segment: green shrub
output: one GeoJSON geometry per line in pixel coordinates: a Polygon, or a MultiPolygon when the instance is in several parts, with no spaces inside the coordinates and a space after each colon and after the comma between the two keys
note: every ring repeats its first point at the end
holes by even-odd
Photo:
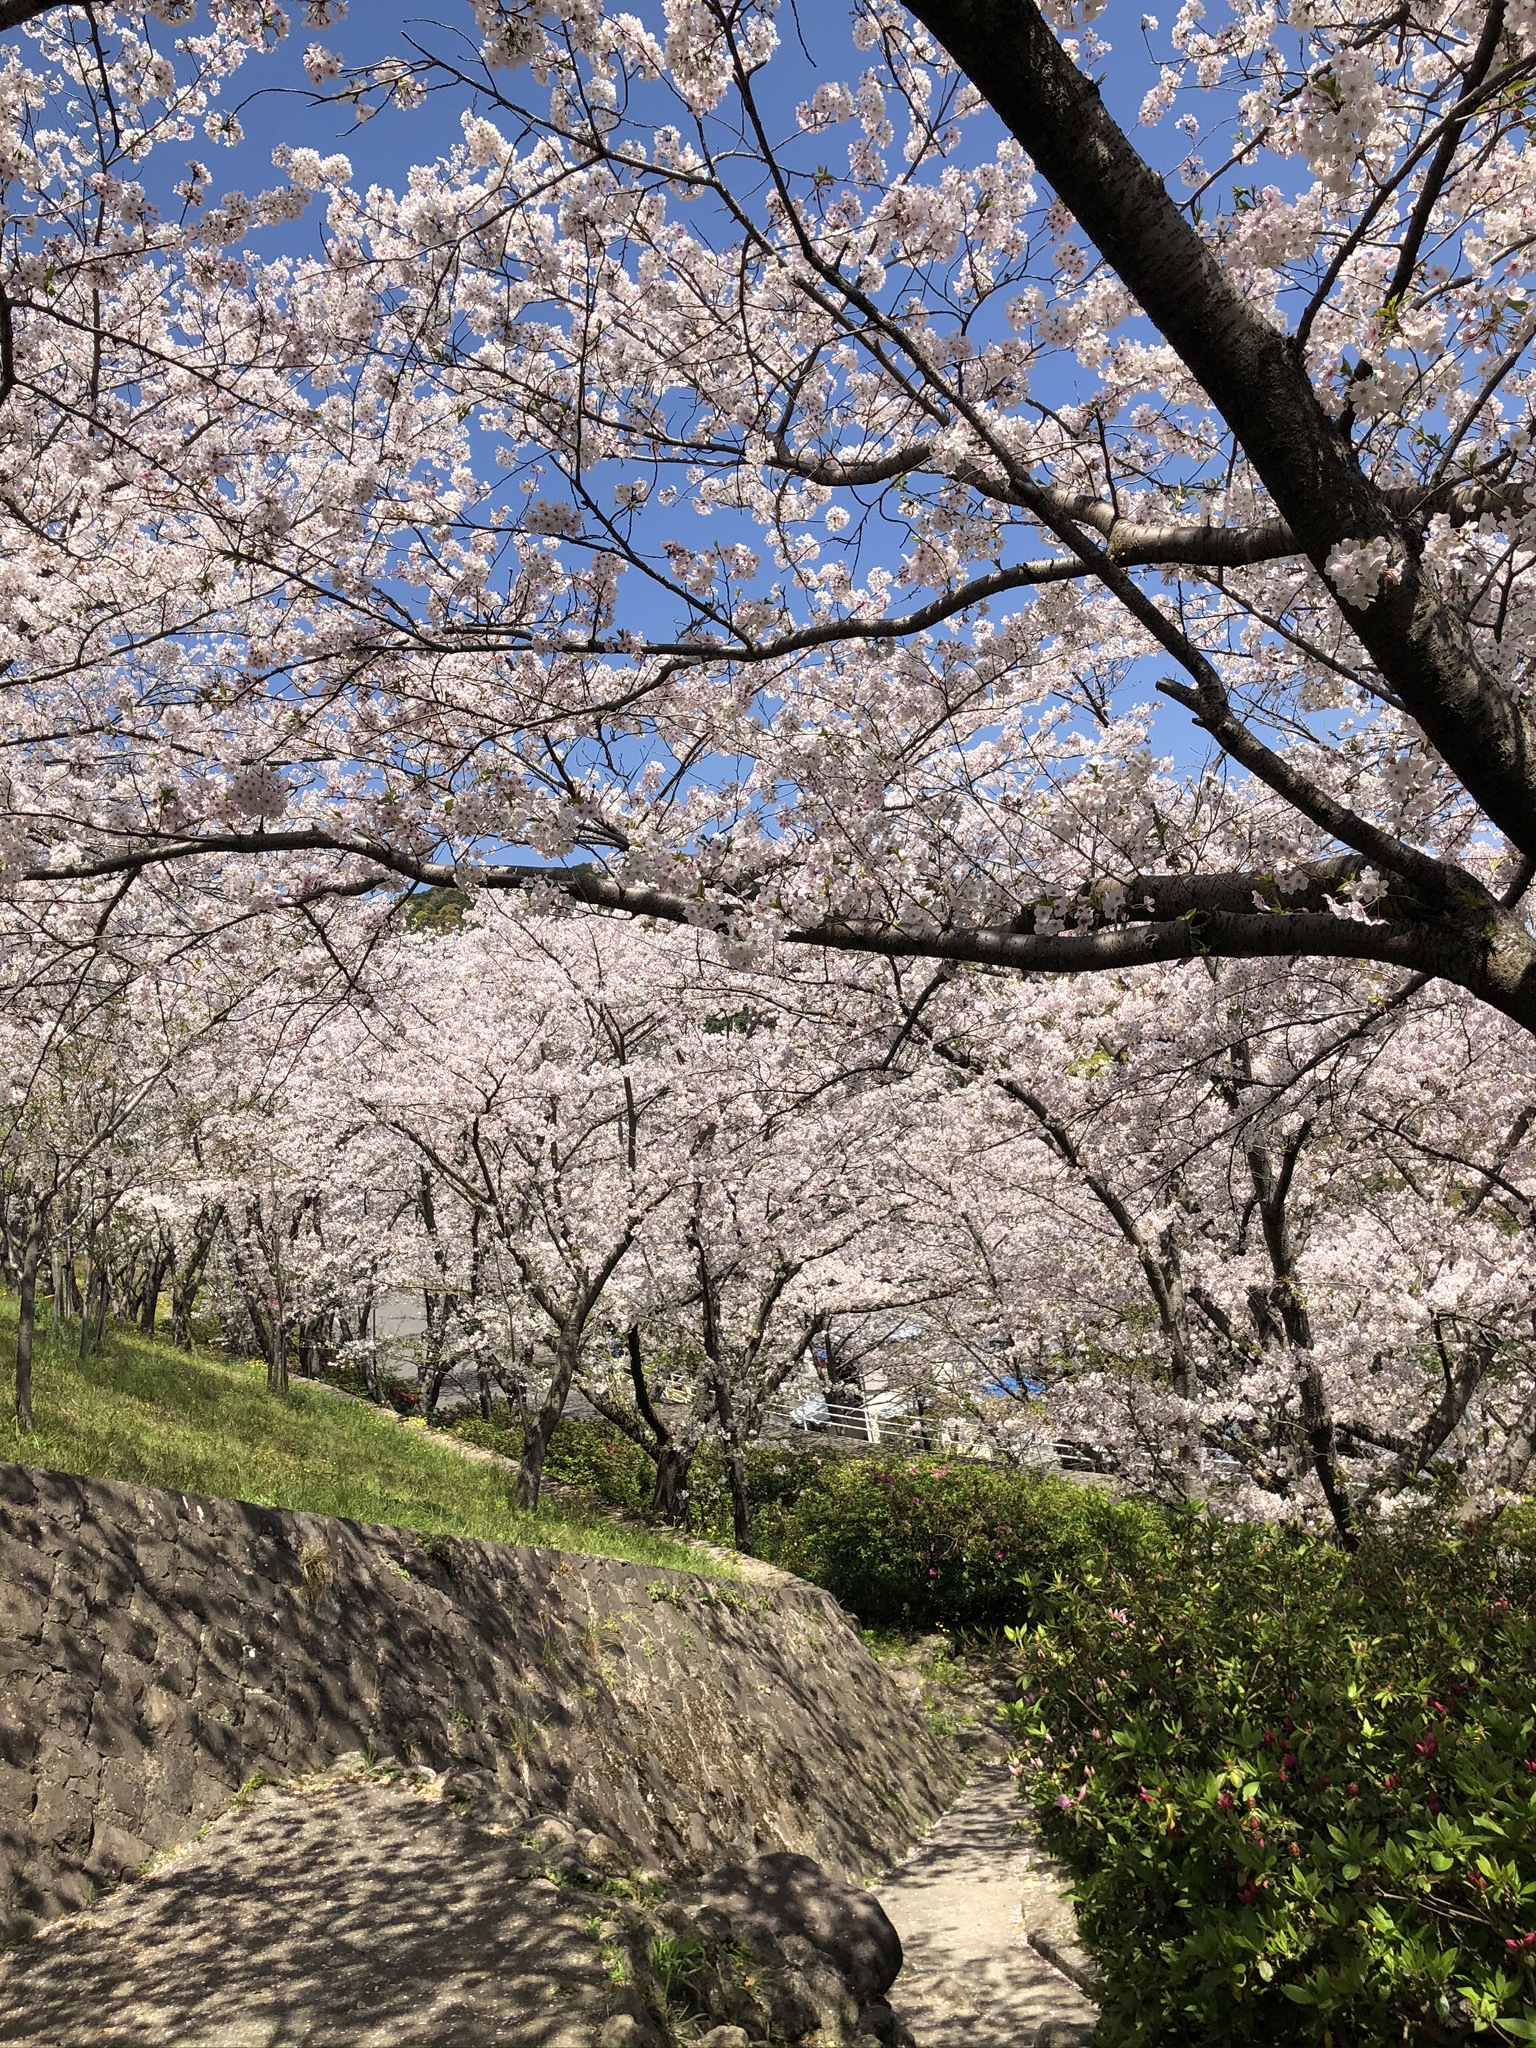
{"type": "MultiPolygon", "coordinates": [[[[650,1509],[656,1466],[642,1450],[605,1421],[566,1416],[556,1427],[547,1449],[545,1471],[551,1478],[580,1486],[615,1507],[641,1516],[650,1509]]],[[[792,1445],[757,1444],[746,1451],[748,1484],[755,1506],[771,1516],[793,1502],[807,1486],[814,1483],[835,1453],[792,1445]]],[[[711,1540],[730,1544],[734,1531],[725,1459],[719,1444],[702,1445],[690,1467],[690,1531],[711,1540]]],[[[452,1432],[514,1460],[522,1457],[523,1431],[513,1414],[504,1407],[488,1422],[476,1416],[455,1419],[452,1432]]]]}
{"type": "Polygon", "coordinates": [[[763,1556],[823,1586],[865,1622],[992,1629],[1029,1618],[1034,1589],[1061,1574],[1101,1568],[1107,1555],[1135,1552],[1148,1512],[1050,1474],[1026,1473],[935,1458],[887,1460],[830,1458],[789,1503],[763,1512],[760,1546],[763,1556]]]}
{"type": "MultiPolygon", "coordinates": [[[[650,1504],[655,1468],[640,1448],[602,1421],[567,1416],[558,1423],[547,1447],[544,1471],[548,1477],[584,1488],[612,1506],[631,1513],[643,1514],[650,1504]]],[[[511,1414],[505,1411],[488,1423],[478,1417],[455,1420],[452,1432],[510,1459],[521,1460],[524,1441],[522,1428],[511,1414]]]]}
{"type": "MultiPolygon", "coordinates": [[[[817,1485],[825,1468],[837,1464],[839,1454],[822,1447],[776,1441],[753,1444],[745,1452],[747,1486],[755,1512],[756,1546],[760,1554],[774,1560],[781,1518],[809,1487],[817,1485]]],[[[711,1540],[728,1545],[734,1541],[734,1520],[725,1454],[717,1442],[705,1443],[695,1456],[690,1472],[691,1527],[711,1540]]]]}
{"type": "Polygon", "coordinates": [[[1526,1541],[1480,1536],[1453,1543],[1410,1534],[1371,1537],[1353,1560],[1317,1540],[1188,1512],[1145,1522],[1139,1554],[1050,1587],[1032,1628],[1014,1633],[1026,1659],[1023,1702],[1013,1710],[1048,1845],[1065,1859],[1076,1882],[1080,1932],[1106,1975],[1104,2038],[1127,2045],[1536,2041],[1536,1637],[1531,1620],[1536,1564],[1526,1541]]]}

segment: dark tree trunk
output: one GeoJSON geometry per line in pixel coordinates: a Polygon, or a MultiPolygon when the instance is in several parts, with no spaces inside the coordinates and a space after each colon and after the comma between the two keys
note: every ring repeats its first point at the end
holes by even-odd
{"type": "Polygon", "coordinates": [[[1336,1454],[1336,1434],[1320,1373],[1310,1353],[1301,1388],[1302,1429],[1333,1521],[1338,1542],[1345,1551],[1353,1553],[1358,1547],[1358,1538],[1349,1497],[1339,1475],[1336,1454]]]}
{"type": "Polygon", "coordinates": [[[680,1448],[673,1439],[660,1446],[657,1453],[655,1480],[650,1508],[651,1519],[679,1528],[686,1528],[689,1520],[690,1500],[688,1484],[693,1454],[680,1448]]]}
{"type": "Polygon", "coordinates": [[[189,1283],[186,1276],[177,1276],[173,1282],[171,1313],[171,1342],[179,1349],[188,1350],[192,1348],[192,1316],[200,1275],[192,1274],[189,1283]]]}
{"type": "Polygon", "coordinates": [[[93,1256],[88,1266],[86,1287],[81,1312],[78,1356],[82,1366],[102,1343],[109,1302],[110,1277],[107,1268],[93,1256]]]}
{"type": "Polygon", "coordinates": [[[29,1434],[33,1428],[32,1385],[33,1359],[36,1316],[36,1283],[43,1238],[43,1213],[35,1209],[30,1216],[22,1249],[19,1272],[18,1327],[15,1372],[15,1410],[18,1428],[29,1434]]]}
{"type": "Polygon", "coordinates": [[[156,1253],[147,1270],[140,1315],[140,1328],[145,1335],[153,1336],[156,1326],[159,1296],[170,1264],[169,1249],[163,1246],[156,1253]]]}
{"type": "Polygon", "coordinates": [[[275,1304],[270,1321],[270,1338],[267,1362],[267,1387],[271,1394],[286,1394],[289,1384],[286,1325],[279,1306],[275,1304]]]}
{"type": "Polygon", "coordinates": [[[744,1453],[739,1443],[729,1442],[726,1447],[726,1465],[732,1503],[734,1539],[736,1549],[746,1555],[754,1555],[753,1507],[747,1481],[744,1453]]]}
{"type": "Polygon", "coordinates": [[[568,1326],[559,1333],[555,1353],[555,1368],[541,1408],[526,1422],[524,1448],[515,1485],[514,1497],[517,1507],[530,1511],[537,1508],[548,1443],[564,1412],[579,1356],[581,1332],[580,1326],[568,1326]]]}
{"type": "Polygon", "coordinates": [[[654,1404],[644,1367],[640,1327],[632,1324],[626,1334],[628,1364],[638,1412],[653,1440],[648,1448],[657,1465],[649,1512],[652,1519],[677,1527],[687,1527],[690,1509],[688,1482],[695,1447],[680,1445],[669,1423],[654,1404]]]}
{"type": "Polygon", "coordinates": [[[172,1312],[171,1329],[172,1343],[186,1351],[192,1347],[192,1319],[204,1269],[213,1246],[223,1214],[222,1205],[203,1206],[194,1227],[192,1244],[186,1264],[179,1270],[172,1268],[172,1312]]]}

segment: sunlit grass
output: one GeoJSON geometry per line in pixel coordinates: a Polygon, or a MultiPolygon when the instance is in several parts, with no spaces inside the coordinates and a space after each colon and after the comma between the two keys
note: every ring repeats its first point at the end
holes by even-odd
{"type": "Polygon", "coordinates": [[[698,1552],[648,1531],[554,1509],[522,1514],[511,1502],[509,1472],[467,1461],[426,1432],[299,1381],[282,1397],[268,1393],[263,1368],[201,1353],[191,1356],[127,1329],[108,1329],[100,1351],[80,1365],[75,1327],[40,1324],[34,1371],[34,1431],[24,1434],[16,1427],[11,1397],[16,1315],[15,1297],[0,1297],[0,1460],[410,1529],[550,1547],[696,1571],[716,1571],[698,1552]]]}

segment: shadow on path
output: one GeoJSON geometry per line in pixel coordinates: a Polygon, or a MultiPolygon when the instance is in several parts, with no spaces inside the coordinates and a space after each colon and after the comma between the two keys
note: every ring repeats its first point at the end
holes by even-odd
{"type": "Polygon", "coordinates": [[[408,1786],[363,1783],[259,1795],[249,1810],[226,1815],[158,1875],[125,1887],[94,1912],[58,1923],[0,1960],[0,2042],[95,2048],[95,2044],[219,2043],[221,2048],[393,2047],[409,2042],[456,2048],[592,2048],[611,2009],[596,1938],[588,1929],[593,1903],[520,1870],[514,1844],[466,1830],[449,1810],[408,1786]]]}
{"type": "Polygon", "coordinates": [[[901,1935],[906,1961],[889,1999],[921,2048],[1032,2048],[1036,2042],[1087,2043],[1093,2039],[1098,2010],[1071,1981],[1053,1969],[1026,1944],[1023,1918],[1026,1897],[1037,1911],[1070,1926],[1071,1912],[1057,1882],[1031,1866],[1017,1788],[1001,1760],[986,1758],[964,1792],[911,1857],[883,1878],[875,1894],[901,1935]]]}

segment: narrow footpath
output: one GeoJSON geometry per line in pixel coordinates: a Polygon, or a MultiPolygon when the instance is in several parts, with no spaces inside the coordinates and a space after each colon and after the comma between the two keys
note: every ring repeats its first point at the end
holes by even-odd
{"type": "Polygon", "coordinates": [[[1071,1908],[1058,1875],[1029,1840],[1017,1789],[1000,1756],[982,1759],[965,1790],[912,1855],[874,1889],[901,1937],[906,1960],[890,2000],[919,2048],[1032,2048],[1038,2044],[1084,2044],[1092,2042],[1098,2010],[1068,1970],[1091,1981],[1091,1964],[1075,1943],[1071,1908]]]}

